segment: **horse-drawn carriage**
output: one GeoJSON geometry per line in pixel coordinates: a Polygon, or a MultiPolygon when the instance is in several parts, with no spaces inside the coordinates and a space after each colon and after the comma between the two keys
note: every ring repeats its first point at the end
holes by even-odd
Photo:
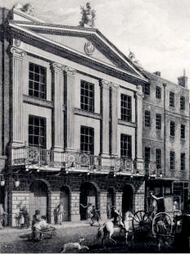
{"type": "Polygon", "coordinates": [[[126,243],[130,245],[135,243],[136,241],[140,241],[144,242],[146,237],[147,241],[152,240],[156,242],[159,249],[160,250],[163,244],[170,247],[173,242],[177,227],[179,230],[180,224],[178,228],[174,219],[176,215],[180,215],[180,211],[173,210],[173,201],[172,197],[168,197],[163,200],[164,201],[165,211],[154,214],[150,211],[146,212],[143,210],[138,211],[133,214],[129,211],[125,214],[125,218],[123,218],[123,222],[124,226],[119,232],[117,226],[114,230],[114,224],[109,221],[109,222],[104,223],[103,227],[104,231],[104,235],[102,239],[105,240],[106,238],[112,240],[113,242],[117,242],[110,237],[117,231],[122,234],[125,229],[125,235],[126,243]]]}

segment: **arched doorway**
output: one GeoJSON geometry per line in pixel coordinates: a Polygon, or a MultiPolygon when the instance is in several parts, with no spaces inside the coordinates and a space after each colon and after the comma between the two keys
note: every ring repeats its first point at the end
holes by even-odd
{"type": "MultiPolygon", "coordinates": [[[[90,202],[93,206],[94,204],[96,208],[98,208],[97,191],[97,190],[93,183],[87,182],[83,184],[82,183],[80,190],[80,204],[84,205],[82,206],[87,206],[90,202]]],[[[80,208],[80,212],[81,220],[86,220],[86,208],[83,208],[81,205],[80,208]]]]}
{"type": "Polygon", "coordinates": [[[133,190],[131,186],[129,185],[125,185],[123,190],[122,201],[122,212],[123,218],[125,214],[128,210],[133,211],[133,190]]]}
{"type": "Polygon", "coordinates": [[[29,211],[31,219],[35,212],[35,210],[40,210],[41,215],[45,215],[47,217],[47,221],[49,221],[48,214],[48,209],[47,211],[48,205],[48,188],[45,182],[39,180],[32,183],[30,187],[30,202],[29,211]]]}
{"type": "Polygon", "coordinates": [[[114,205],[114,201],[115,197],[114,194],[114,190],[113,188],[109,188],[107,192],[107,218],[110,219],[111,217],[111,209],[114,205]]]}
{"type": "Polygon", "coordinates": [[[70,211],[69,207],[70,201],[69,188],[65,186],[64,185],[61,189],[60,196],[60,203],[63,204],[64,212],[63,217],[63,221],[69,221],[70,217],[70,211]]]}

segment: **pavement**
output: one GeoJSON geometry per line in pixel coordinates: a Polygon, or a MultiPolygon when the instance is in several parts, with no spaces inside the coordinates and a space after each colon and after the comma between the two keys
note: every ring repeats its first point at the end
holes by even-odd
{"type": "MultiPolygon", "coordinates": [[[[65,221],[61,224],[63,225],[55,224],[57,225],[53,224],[48,224],[50,225],[56,228],[56,229],[61,228],[69,228],[76,227],[74,228],[79,227],[89,227],[89,222],[85,220],[84,221],[74,222],[69,221],[65,221]]],[[[23,232],[21,233],[31,231],[31,227],[27,228],[23,228],[9,227],[2,227],[4,228],[0,229],[0,236],[1,234],[12,233],[17,233],[18,235],[18,231],[23,232]]]]}

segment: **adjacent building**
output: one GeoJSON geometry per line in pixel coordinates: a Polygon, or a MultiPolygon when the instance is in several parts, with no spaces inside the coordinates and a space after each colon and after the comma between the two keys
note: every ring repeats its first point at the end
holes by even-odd
{"type": "MultiPolygon", "coordinates": [[[[178,83],[175,84],[162,78],[160,72],[151,73],[144,71],[144,73],[151,83],[146,83],[143,89],[144,94],[143,105],[143,146],[145,165],[145,169],[147,173],[146,184],[146,206],[148,209],[149,203],[149,193],[151,189],[158,195],[172,197],[173,201],[177,201],[178,205],[178,209],[182,209],[186,208],[186,202],[188,198],[189,172],[189,92],[187,84],[187,78],[184,72],[184,76],[178,78],[178,83]]],[[[170,207],[172,210],[172,202],[170,207]]]]}
{"type": "MultiPolygon", "coordinates": [[[[63,220],[77,221],[86,219],[86,212],[83,207],[90,203],[94,204],[100,211],[100,215],[103,220],[109,217],[109,208],[113,205],[123,213],[128,210],[144,210],[145,182],[145,171],[142,151],[151,145],[152,140],[146,141],[145,129],[150,130],[151,126],[142,128],[143,112],[147,110],[149,101],[143,103],[142,87],[146,87],[149,81],[139,69],[109,41],[104,36],[99,30],[91,26],[82,25],[73,27],[60,25],[48,24],[32,16],[30,5],[24,6],[16,5],[12,10],[0,9],[1,30],[0,93],[0,135],[1,173],[0,190],[1,202],[8,213],[7,224],[16,226],[15,214],[21,206],[26,206],[31,217],[37,208],[45,215],[50,223],[54,223],[54,209],[63,202],[65,212],[63,220]],[[149,142],[142,145],[142,132],[144,141],[149,142]]],[[[180,86],[174,86],[179,88],[181,96],[185,96],[185,109],[181,110],[178,93],[175,99],[177,103],[167,115],[166,121],[173,120],[179,130],[181,125],[185,125],[185,132],[188,136],[188,99],[185,88],[180,86]],[[174,120],[179,115],[178,123],[174,120]]],[[[184,181],[188,175],[188,162],[187,141],[183,138],[179,137],[174,140],[169,138],[170,148],[175,154],[176,168],[181,167],[177,161],[185,155],[185,168],[177,170],[184,181]],[[181,146],[180,154],[172,147],[173,141],[181,146]]],[[[162,119],[162,129],[160,135],[151,139],[158,139],[162,142],[154,149],[161,149],[163,154],[164,132],[164,120],[162,119]]],[[[160,82],[162,101],[157,100],[159,112],[164,112],[163,99],[165,90],[160,82]]],[[[178,177],[171,168],[168,172],[168,177],[178,177]]],[[[166,101],[168,101],[170,83],[167,88],[166,101]]],[[[171,107],[167,104],[165,110],[171,107]]],[[[155,161],[155,155],[151,160],[155,161]]]]}

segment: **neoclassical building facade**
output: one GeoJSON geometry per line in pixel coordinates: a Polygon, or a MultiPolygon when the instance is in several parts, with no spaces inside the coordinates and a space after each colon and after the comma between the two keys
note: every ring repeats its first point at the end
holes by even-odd
{"type": "Polygon", "coordinates": [[[144,208],[145,186],[145,173],[142,148],[142,102],[143,98],[142,87],[149,82],[133,63],[116,48],[97,28],[76,26],[76,27],[48,24],[32,16],[21,8],[16,7],[11,10],[1,9],[2,38],[1,42],[1,63],[0,67],[1,79],[1,95],[0,124],[1,184],[0,188],[1,202],[8,213],[7,220],[8,225],[16,226],[15,214],[19,207],[26,206],[31,217],[37,208],[45,215],[50,223],[54,223],[54,210],[59,203],[63,203],[65,212],[63,220],[68,221],[75,221],[86,220],[85,211],[81,205],[85,206],[89,203],[94,204],[100,211],[101,220],[109,218],[108,207],[113,205],[123,213],[129,210],[134,212],[144,208]]]}

